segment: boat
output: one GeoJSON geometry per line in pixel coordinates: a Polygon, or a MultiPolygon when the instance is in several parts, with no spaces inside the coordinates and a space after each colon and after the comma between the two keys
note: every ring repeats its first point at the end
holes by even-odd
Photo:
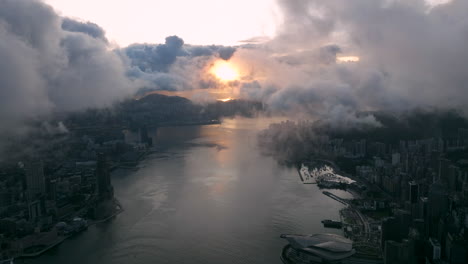
{"type": "Polygon", "coordinates": [[[324,226],[324,227],[329,228],[334,228],[341,229],[343,225],[342,226],[342,222],[333,220],[326,219],[321,221],[324,226]]]}

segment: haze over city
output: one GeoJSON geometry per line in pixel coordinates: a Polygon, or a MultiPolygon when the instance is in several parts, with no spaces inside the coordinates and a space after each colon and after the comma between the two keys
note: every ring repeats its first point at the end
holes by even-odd
{"type": "Polygon", "coordinates": [[[468,92],[468,0],[275,0],[199,1],[101,0],[0,0],[0,264],[25,263],[188,263],[338,263],[466,263],[468,231],[468,92]],[[197,245],[197,240],[206,240],[206,245],[197,245]]]}

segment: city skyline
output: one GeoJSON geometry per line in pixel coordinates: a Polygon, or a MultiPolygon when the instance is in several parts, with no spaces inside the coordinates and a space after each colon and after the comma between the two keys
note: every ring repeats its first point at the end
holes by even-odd
{"type": "Polygon", "coordinates": [[[468,264],[468,0],[261,0],[257,1],[121,0],[0,0],[0,264],[164,263],[315,264],[325,263],[412,264],[468,264]]]}

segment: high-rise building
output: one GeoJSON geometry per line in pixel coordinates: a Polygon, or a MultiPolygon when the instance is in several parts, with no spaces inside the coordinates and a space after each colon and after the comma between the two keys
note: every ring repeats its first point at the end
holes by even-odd
{"type": "Polygon", "coordinates": [[[56,200],[57,196],[57,179],[51,179],[47,181],[47,195],[50,200],[56,200]]]}
{"type": "Polygon", "coordinates": [[[35,161],[26,164],[25,169],[26,174],[27,196],[28,200],[31,201],[35,199],[39,196],[45,193],[45,181],[43,165],[42,161],[35,161]]]}
{"type": "Polygon", "coordinates": [[[428,201],[428,215],[429,219],[428,220],[430,235],[437,238],[439,226],[438,224],[440,219],[448,212],[449,206],[448,194],[447,193],[446,186],[439,181],[432,184],[429,190],[428,201]]]}
{"type": "Polygon", "coordinates": [[[439,160],[438,169],[438,179],[443,181],[446,182],[448,181],[449,167],[451,163],[450,160],[444,158],[440,158],[439,160]]]}
{"type": "Polygon", "coordinates": [[[440,243],[436,239],[430,238],[429,241],[429,245],[428,256],[429,260],[434,261],[432,260],[437,260],[441,258],[441,247],[440,243]]]}
{"type": "Polygon", "coordinates": [[[400,240],[400,234],[399,230],[398,221],[395,217],[388,217],[382,221],[381,229],[381,246],[383,251],[385,247],[385,241],[389,240],[398,241],[400,240]]]}
{"type": "Polygon", "coordinates": [[[457,186],[457,184],[462,175],[461,171],[459,167],[454,165],[449,165],[447,178],[448,186],[450,191],[459,191],[461,186],[457,186]]]}
{"type": "Polygon", "coordinates": [[[420,197],[419,202],[419,206],[418,204],[419,210],[419,218],[424,220],[424,228],[423,232],[420,233],[423,235],[427,238],[429,235],[429,221],[430,221],[428,205],[428,198],[426,197],[420,197]]]}
{"type": "Polygon", "coordinates": [[[412,181],[410,182],[409,183],[409,200],[411,204],[415,204],[418,203],[419,199],[419,184],[413,181],[412,181]]]}
{"type": "Polygon", "coordinates": [[[395,166],[399,164],[400,164],[400,157],[401,159],[400,153],[393,153],[392,156],[392,165],[395,166]]]}
{"type": "Polygon", "coordinates": [[[145,144],[148,146],[152,146],[153,140],[152,142],[152,138],[148,135],[148,130],[146,126],[144,126],[140,128],[140,143],[145,144]]]}
{"type": "Polygon", "coordinates": [[[451,233],[447,233],[445,250],[445,254],[446,258],[449,262],[449,263],[458,264],[467,263],[468,261],[467,256],[467,252],[464,241],[462,237],[458,235],[452,235],[451,233]]]}
{"type": "Polygon", "coordinates": [[[97,184],[97,193],[100,199],[108,199],[113,197],[113,188],[111,184],[109,168],[108,169],[107,159],[106,157],[103,153],[99,153],[98,156],[96,172],[97,184]]]}
{"type": "Polygon", "coordinates": [[[385,241],[384,260],[384,264],[397,264],[406,263],[410,264],[414,263],[414,245],[412,241],[406,239],[401,242],[391,241],[385,241]]]}
{"type": "Polygon", "coordinates": [[[34,222],[35,221],[41,216],[41,212],[40,203],[37,199],[36,201],[31,202],[28,204],[29,214],[29,219],[34,222]]]}
{"type": "Polygon", "coordinates": [[[399,241],[402,239],[407,238],[409,233],[409,229],[412,223],[412,218],[411,213],[405,210],[395,209],[393,212],[398,224],[398,230],[397,228],[398,235],[398,239],[395,241],[399,241]]]}
{"type": "Polygon", "coordinates": [[[463,204],[466,206],[468,206],[468,178],[466,174],[462,185],[461,192],[462,192],[463,204]]]}
{"type": "Polygon", "coordinates": [[[355,152],[356,156],[361,157],[367,156],[366,155],[366,140],[364,139],[361,140],[356,142],[355,147],[355,152]]]}
{"type": "Polygon", "coordinates": [[[3,207],[8,206],[12,204],[12,197],[11,193],[6,190],[0,190],[0,207],[3,207]]]}

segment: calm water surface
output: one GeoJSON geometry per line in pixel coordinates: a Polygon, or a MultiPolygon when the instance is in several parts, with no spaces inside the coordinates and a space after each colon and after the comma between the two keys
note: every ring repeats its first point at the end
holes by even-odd
{"type": "MultiPolygon", "coordinates": [[[[126,210],[109,222],[90,227],[87,231],[66,241],[57,248],[36,259],[23,261],[17,263],[49,264],[62,263],[76,264],[89,263],[111,264],[190,263],[210,264],[233,263],[281,263],[279,257],[284,241],[278,237],[282,233],[297,233],[338,232],[331,229],[324,229],[319,222],[323,219],[337,219],[341,204],[323,195],[315,185],[302,185],[297,171],[277,164],[272,158],[261,155],[256,145],[256,134],[258,130],[266,127],[272,119],[242,119],[226,120],[222,125],[191,127],[163,128],[152,134],[157,145],[162,146],[164,150],[147,158],[136,171],[129,172],[119,171],[115,172],[112,179],[116,195],[126,210]]],[[[350,197],[346,192],[336,191],[341,197],[350,197]]]]}

